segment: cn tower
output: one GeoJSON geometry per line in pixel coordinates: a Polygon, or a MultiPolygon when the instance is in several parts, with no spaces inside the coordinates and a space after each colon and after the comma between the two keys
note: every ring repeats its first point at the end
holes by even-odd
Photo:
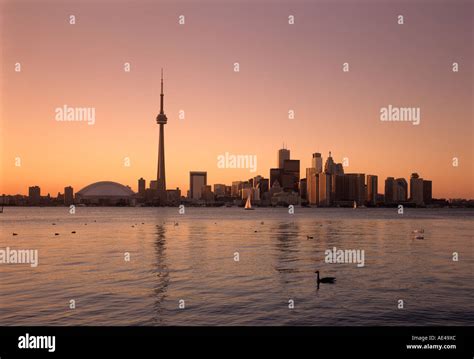
{"type": "Polygon", "coordinates": [[[161,203],[166,201],[166,188],[165,165],[164,138],[164,126],[167,122],[167,117],[164,112],[164,103],[163,80],[163,68],[161,71],[161,83],[160,106],[160,113],[157,115],[156,120],[157,124],[159,124],[159,134],[158,157],[157,180],[157,196],[161,203]]]}

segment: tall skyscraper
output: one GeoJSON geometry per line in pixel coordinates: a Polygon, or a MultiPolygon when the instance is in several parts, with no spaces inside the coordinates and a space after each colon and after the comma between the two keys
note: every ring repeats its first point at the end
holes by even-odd
{"type": "Polygon", "coordinates": [[[300,160],[290,160],[288,159],[284,161],[283,168],[282,180],[281,185],[285,191],[292,191],[299,192],[300,168],[300,160]]]}
{"type": "Polygon", "coordinates": [[[387,177],[385,181],[384,193],[385,201],[386,204],[392,204],[396,202],[396,185],[395,178],[393,177],[387,177]]]}
{"type": "Polygon", "coordinates": [[[375,175],[367,175],[367,200],[369,204],[374,205],[375,205],[377,201],[378,183],[378,177],[375,175]]]}
{"type": "Polygon", "coordinates": [[[408,186],[407,181],[403,178],[397,178],[395,181],[394,197],[396,202],[405,202],[407,201],[408,191],[408,186]]]}
{"type": "Polygon", "coordinates": [[[416,173],[412,173],[410,180],[410,198],[411,202],[413,202],[418,205],[422,205],[423,203],[423,179],[419,177],[420,176],[416,173]]]}
{"type": "Polygon", "coordinates": [[[290,150],[286,149],[287,148],[283,148],[278,151],[278,168],[283,169],[284,165],[284,161],[290,159],[290,150]]]}
{"type": "Polygon", "coordinates": [[[145,179],[141,178],[138,181],[138,193],[141,197],[142,196],[145,194],[146,187],[146,183],[145,179]]]}
{"type": "Polygon", "coordinates": [[[159,138],[158,157],[157,180],[157,197],[162,201],[166,201],[166,187],[165,164],[164,141],[164,126],[167,122],[167,117],[164,112],[164,103],[163,80],[163,69],[161,72],[161,83],[160,106],[160,113],[157,115],[156,120],[157,124],[159,124],[159,138]]]}
{"type": "Polygon", "coordinates": [[[207,172],[195,171],[191,171],[190,174],[190,199],[194,200],[198,200],[201,199],[202,195],[202,188],[207,185],[207,172]]]}
{"type": "Polygon", "coordinates": [[[321,153],[313,153],[312,158],[312,169],[313,167],[316,171],[316,173],[321,173],[322,171],[322,158],[321,153]]]}
{"type": "Polygon", "coordinates": [[[64,204],[68,206],[73,204],[74,202],[74,192],[72,187],[70,186],[64,188],[64,204]]]}
{"type": "Polygon", "coordinates": [[[29,204],[36,205],[37,205],[40,203],[41,197],[41,191],[39,186],[31,186],[33,187],[29,187],[29,199],[28,197],[29,204]]]}
{"type": "Polygon", "coordinates": [[[432,201],[432,181],[430,180],[423,180],[423,200],[425,204],[430,204],[432,201]]]}
{"type": "Polygon", "coordinates": [[[331,153],[330,151],[327,159],[325,164],[324,171],[327,174],[334,174],[335,170],[335,164],[332,158],[331,153]]]}

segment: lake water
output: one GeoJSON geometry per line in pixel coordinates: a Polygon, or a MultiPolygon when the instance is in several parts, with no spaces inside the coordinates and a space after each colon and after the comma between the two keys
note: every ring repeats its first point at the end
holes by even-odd
{"type": "Polygon", "coordinates": [[[473,298],[474,288],[473,273],[474,257],[472,240],[474,211],[466,209],[406,209],[404,215],[398,215],[396,209],[336,209],[296,208],[293,216],[284,208],[258,208],[252,212],[239,208],[186,208],[185,215],[180,215],[177,208],[77,208],[76,214],[69,214],[68,208],[6,208],[0,219],[0,249],[38,249],[39,263],[36,269],[27,264],[0,264],[0,324],[5,325],[353,325],[472,325],[474,320],[473,298]],[[334,248],[365,250],[365,266],[360,268],[355,264],[325,263],[325,250],[334,248]],[[336,276],[336,283],[316,285],[315,269],[323,276],[336,276]],[[424,229],[424,240],[413,238],[414,229],[424,229]],[[459,261],[453,261],[453,252],[459,253],[459,261]],[[76,309],[70,309],[71,300],[75,301],[76,309]],[[130,261],[125,260],[125,252],[130,253],[130,261]],[[398,308],[399,300],[403,300],[403,309],[398,308]],[[293,300],[295,309],[288,308],[293,300]]]}

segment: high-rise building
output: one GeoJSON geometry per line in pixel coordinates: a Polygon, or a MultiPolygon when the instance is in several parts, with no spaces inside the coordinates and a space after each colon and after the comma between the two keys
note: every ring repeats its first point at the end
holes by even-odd
{"type": "Polygon", "coordinates": [[[287,148],[283,148],[278,151],[278,168],[283,169],[284,165],[284,161],[290,159],[290,150],[286,149],[287,148]]]}
{"type": "Polygon", "coordinates": [[[423,202],[426,204],[431,204],[432,200],[432,181],[430,180],[423,180],[423,202]]]}
{"type": "Polygon", "coordinates": [[[327,174],[334,174],[335,170],[335,165],[331,155],[331,152],[329,152],[329,155],[327,159],[325,164],[324,171],[327,174]]]}
{"type": "Polygon", "coordinates": [[[318,205],[321,206],[329,206],[331,203],[331,175],[326,173],[318,173],[317,175],[319,179],[319,192],[319,198],[318,205]]]}
{"type": "Polygon", "coordinates": [[[198,200],[201,199],[202,195],[202,190],[203,186],[207,186],[207,172],[203,171],[191,171],[190,174],[190,199],[194,200],[198,200]]]}
{"type": "Polygon", "coordinates": [[[280,186],[282,186],[283,168],[271,168],[270,171],[270,189],[274,184],[276,180],[280,186]]]}
{"type": "Polygon", "coordinates": [[[306,171],[306,178],[307,184],[306,182],[307,192],[307,199],[309,203],[309,204],[316,205],[319,203],[319,179],[316,168],[307,168],[306,171]]]}
{"type": "Polygon", "coordinates": [[[144,196],[145,195],[146,187],[146,183],[145,179],[141,178],[138,181],[138,193],[140,196],[144,196]]]}
{"type": "Polygon", "coordinates": [[[238,198],[239,196],[239,192],[242,182],[243,181],[233,181],[232,184],[231,193],[231,197],[238,198]]]}
{"type": "Polygon", "coordinates": [[[321,173],[322,171],[322,160],[321,153],[313,153],[312,156],[312,169],[313,167],[316,171],[316,173],[321,173]]]}
{"type": "Polygon", "coordinates": [[[408,186],[407,181],[403,178],[397,178],[395,181],[393,193],[394,195],[394,201],[398,203],[407,201],[408,191],[408,186]]]}
{"type": "Polygon", "coordinates": [[[367,202],[372,205],[374,205],[377,203],[378,183],[378,177],[375,175],[367,175],[367,202]]]}
{"type": "Polygon", "coordinates": [[[72,205],[74,202],[74,191],[72,187],[70,186],[64,188],[64,204],[68,206],[72,205]]]}
{"type": "Polygon", "coordinates": [[[300,197],[303,199],[307,199],[307,179],[305,178],[301,179],[300,180],[299,185],[299,189],[300,197]]]}
{"type": "Polygon", "coordinates": [[[283,164],[282,186],[285,191],[293,191],[298,192],[299,188],[300,172],[300,160],[285,160],[283,164]]]}
{"type": "Polygon", "coordinates": [[[200,199],[202,199],[207,202],[211,202],[214,201],[214,193],[213,193],[210,185],[203,185],[201,188],[200,199]]]}
{"type": "Polygon", "coordinates": [[[150,187],[148,187],[152,190],[156,191],[158,188],[158,184],[156,180],[151,180],[150,183],[150,187]]]}
{"type": "Polygon", "coordinates": [[[157,180],[157,197],[161,202],[166,201],[166,187],[165,164],[165,158],[164,135],[164,125],[167,124],[167,117],[164,112],[164,103],[163,80],[163,69],[161,75],[161,83],[160,106],[160,111],[156,118],[156,121],[159,126],[159,138],[158,157],[157,180]]]}
{"type": "Polygon", "coordinates": [[[387,177],[385,181],[384,194],[385,200],[385,204],[392,204],[396,202],[395,196],[396,194],[396,185],[395,178],[393,177],[387,177]]]}
{"type": "Polygon", "coordinates": [[[41,191],[39,186],[31,186],[33,187],[29,187],[29,196],[28,200],[29,204],[33,205],[37,205],[40,204],[41,198],[41,191]]]}
{"type": "Polygon", "coordinates": [[[225,197],[226,195],[226,185],[224,184],[214,184],[214,193],[216,197],[217,198],[221,197],[225,197]]]}
{"type": "Polygon", "coordinates": [[[417,205],[423,205],[423,179],[419,177],[420,176],[416,173],[412,173],[410,180],[410,201],[416,204],[417,205]]]}

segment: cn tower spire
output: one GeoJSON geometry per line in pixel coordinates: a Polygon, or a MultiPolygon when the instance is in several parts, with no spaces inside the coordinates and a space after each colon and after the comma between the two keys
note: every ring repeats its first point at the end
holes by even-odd
{"type": "Polygon", "coordinates": [[[160,103],[160,114],[164,114],[164,97],[163,80],[163,67],[161,70],[161,86],[160,103]]]}

